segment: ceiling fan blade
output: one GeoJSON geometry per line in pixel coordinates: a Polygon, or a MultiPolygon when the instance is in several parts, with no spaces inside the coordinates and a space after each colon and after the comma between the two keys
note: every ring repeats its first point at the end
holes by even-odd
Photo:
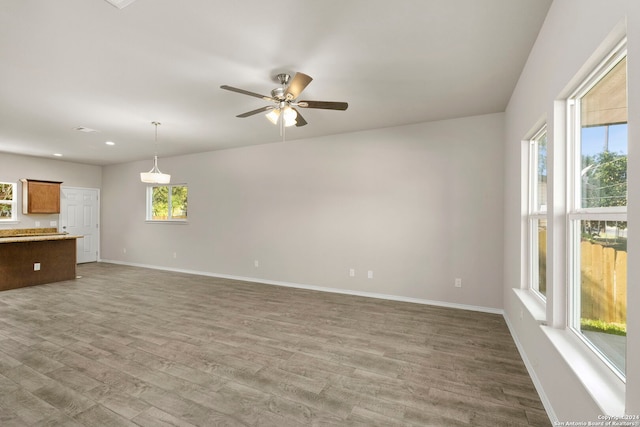
{"type": "Polygon", "coordinates": [[[279,101],[274,98],[249,91],[233,87],[227,85],[223,85],[219,88],[251,96],[263,99],[264,100],[278,102],[276,101],[279,101]]]}
{"type": "Polygon", "coordinates": [[[297,98],[300,94],[312,80],[311,77],[303,73],[296,73],[296,74],[288,86],[285,95],[286,99],[293,100],[297,98]]]}
{"type": "Polygon", "coordinates": [[[344,102],[339,102],[317,101],[308,101],[300,101],[296,104],[302,108],[310,108],[323,109],[338,110],[345,111],[348,107],[348,103],[344,102]]]}
{"type": "Polygon", "coordinates": [[[307,123],[307,122],[296,108],[291,108],[297,113],[296,120],[296,127],[300,127],[306,125],[307,123]]]}
{"type": "Polygon", "coordinates": [[[271,106],[265,106],[267,107],[262,107],[258,109],[243,113],[236,116],[240,118],[244,118],[257,114],[271,110],[275,107],[271,106]]]}

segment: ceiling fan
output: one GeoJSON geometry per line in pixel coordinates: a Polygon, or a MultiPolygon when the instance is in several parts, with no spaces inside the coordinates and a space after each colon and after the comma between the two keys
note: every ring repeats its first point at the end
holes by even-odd
{"type": "Polygon", "coordinates": [[[298,127],[306,125],[307,121],[302,116],[296,107],[301,108],[310,108],[319,109],[338,110],[345,111],[348,107],[348,103],[344,102],[315,101],[303,100],[298,101],[297,98],[312,80],[311,77],[303,73],[297,72],[292,80],[290,75],[285,73],[277,74],[276,79],[280,82],[281,86],[272,90],[270,96],[263,95],[253,92],[225,85],[219,87],[223,89],[255,97],[260,98],[266,101],[270,101],[274,104],[240,114],[235,117],[243,118],[266,112],[266,116],[272,123],[278,124],[279,119],[282,126],[288,127],[294,125],[298,127]]]}

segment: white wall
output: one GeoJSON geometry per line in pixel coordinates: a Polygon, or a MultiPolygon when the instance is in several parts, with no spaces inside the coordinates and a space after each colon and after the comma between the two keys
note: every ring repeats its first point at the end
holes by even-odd
{"type": "Polygon", "coordinates": [[[18,224],[0,224],[0,228],[35,228],[35,221],[40,221],[40,227],[50,227],[50,221],[58,221],[59,215],[55,214],[47,215],[22,215],[22,184],[19,180],[25,178],[64,182],[61,186],[93,188],[100,188],[102,184],[102,167],[49,159],[0,153],[0,182],[14,182],[18,184],[18,224]]]}
{"type": "MultiPolygon", "coordinates": [[[[145,224],[145,185],[139,182],[139,172],[149,169],[149,161],[105,167],[102,194],[102,259],[112,261],[361,292],[366,292],[495,309],[502,308],[502,295],[503,113],[453,120],[160,159],[160,170],[172,174],[172,182],[189,184],[189,225],[145,224]],[[454,288],[454,276],[463,278],[463,288],[454,288]],[[356,277],[349,277],[349,268],[356,269],[356,277]],[[375,277],[367,279],[367,271],[372,270],[375,277]]],[[[264,130],[278,132],[275,127],[264,130]]]]}
{"type": "MultiPolygon", "coordinates": [[[[585,77],[585,70],[596,65],[598,59],[628,27],[629,139],[629,228],[633,230],[640,211],[640,153],[635,144],[640,134],[640,122],[635,121],[640,112],[640,16],[639,2],[620,0],[554,0],[539,36],[505,113],[505,235],[504,250],[504,293],[505,315],[530,364],[548,402],[560,421],[596,420],[604,412],[580,379],[587,376],[585,372],[577,375],[533,318],[511,288],[522,287],[525,273],[522,267],[523,251],[522,217],[521,201],[524,194],[521,184],[522,168],[521,142],[538,122],[545,118],[549,126],[551,152],[554,145],[554,137],[563,136],[554,117],[554,102],[567,95],[566,90],[576,83],[576,77],[585,77]]],[[[626,407],[627,414],[640,414],[640,367],[638,355],[640,350],[640,312],[631,308],[628,312],[626,407]]],[[[629,241],[628,308],[640,306],[640,291],[636,285],[640,278],[640,243],[637,238],[629,241]]],[[[547,250],[556,265],[562,265],[564,259],[561,251],[565,240],[559,235],[556,244],[547,250]]],[[[558,294],[547,312],[548,318],[563,311],[565,306],[564,295],[558,294]]],[[[553,286],[559,289],[564,285],[566,275],[561,268],[556,270],[553,286]]],[[[550,187],[563,180],[563,176],[550,176],[550,187]]],[[[555,221],[564,221],[563,216],[555,215],[555,221]]],[[[562,326],[555,317],[554,327],[562,326]]]]}

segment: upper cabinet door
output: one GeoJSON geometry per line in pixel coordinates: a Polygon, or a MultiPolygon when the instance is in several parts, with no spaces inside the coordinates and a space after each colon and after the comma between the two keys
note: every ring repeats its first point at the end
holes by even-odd
{"type": "Polygon", "coordinates": [[[60,214],[60,186],[61,182],[23,179],[23,209],[23,214],[60,214]]]}

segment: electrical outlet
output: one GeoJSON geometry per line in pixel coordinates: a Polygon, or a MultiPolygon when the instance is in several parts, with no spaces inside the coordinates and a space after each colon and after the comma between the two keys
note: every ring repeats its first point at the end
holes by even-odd
{"type": "Polygon", "coordinates": [[[34,271],[40,271],[41,267],[41,264],[39,263],[34,263],[34,271]]]}
{"type": "Polygon", "coordinates": [[[258,268],[259,266],[259,260],[254,260],[254,267],[258,268]]]}
{"type": "Polygon", "coordinates": [[[355,269],[351,268],[350,270],[349,268],[349,276],[351,277],[355,277],[355,269]]]}
{"type": "Polygon", "coordinates": [[[460,288],[462,287],[462,279],[460,278],[455,278],[454,285],[455,287],[460,288]]]}
{"type": "Polygon", "coordinates": [[[367,274],[368,279],[372,279],[373,277],[373,271],[371,270],[369,270],[367,274]]]}
{"type": "Polygon", "coordinates": [[[127,253],[127,249],[125,248],[123,248],[123,253],[127,254],[125,253],[127,253]]]}
{"type": "Polygon", "coordinates": [[[35,227],[40,227],[40,221],[35,221],[35,227]]]}
{"type": "Polygon", "coordinates": [[[173,258],[176,259],[177,257],[177,252],[173,252],[173,258]]]}

